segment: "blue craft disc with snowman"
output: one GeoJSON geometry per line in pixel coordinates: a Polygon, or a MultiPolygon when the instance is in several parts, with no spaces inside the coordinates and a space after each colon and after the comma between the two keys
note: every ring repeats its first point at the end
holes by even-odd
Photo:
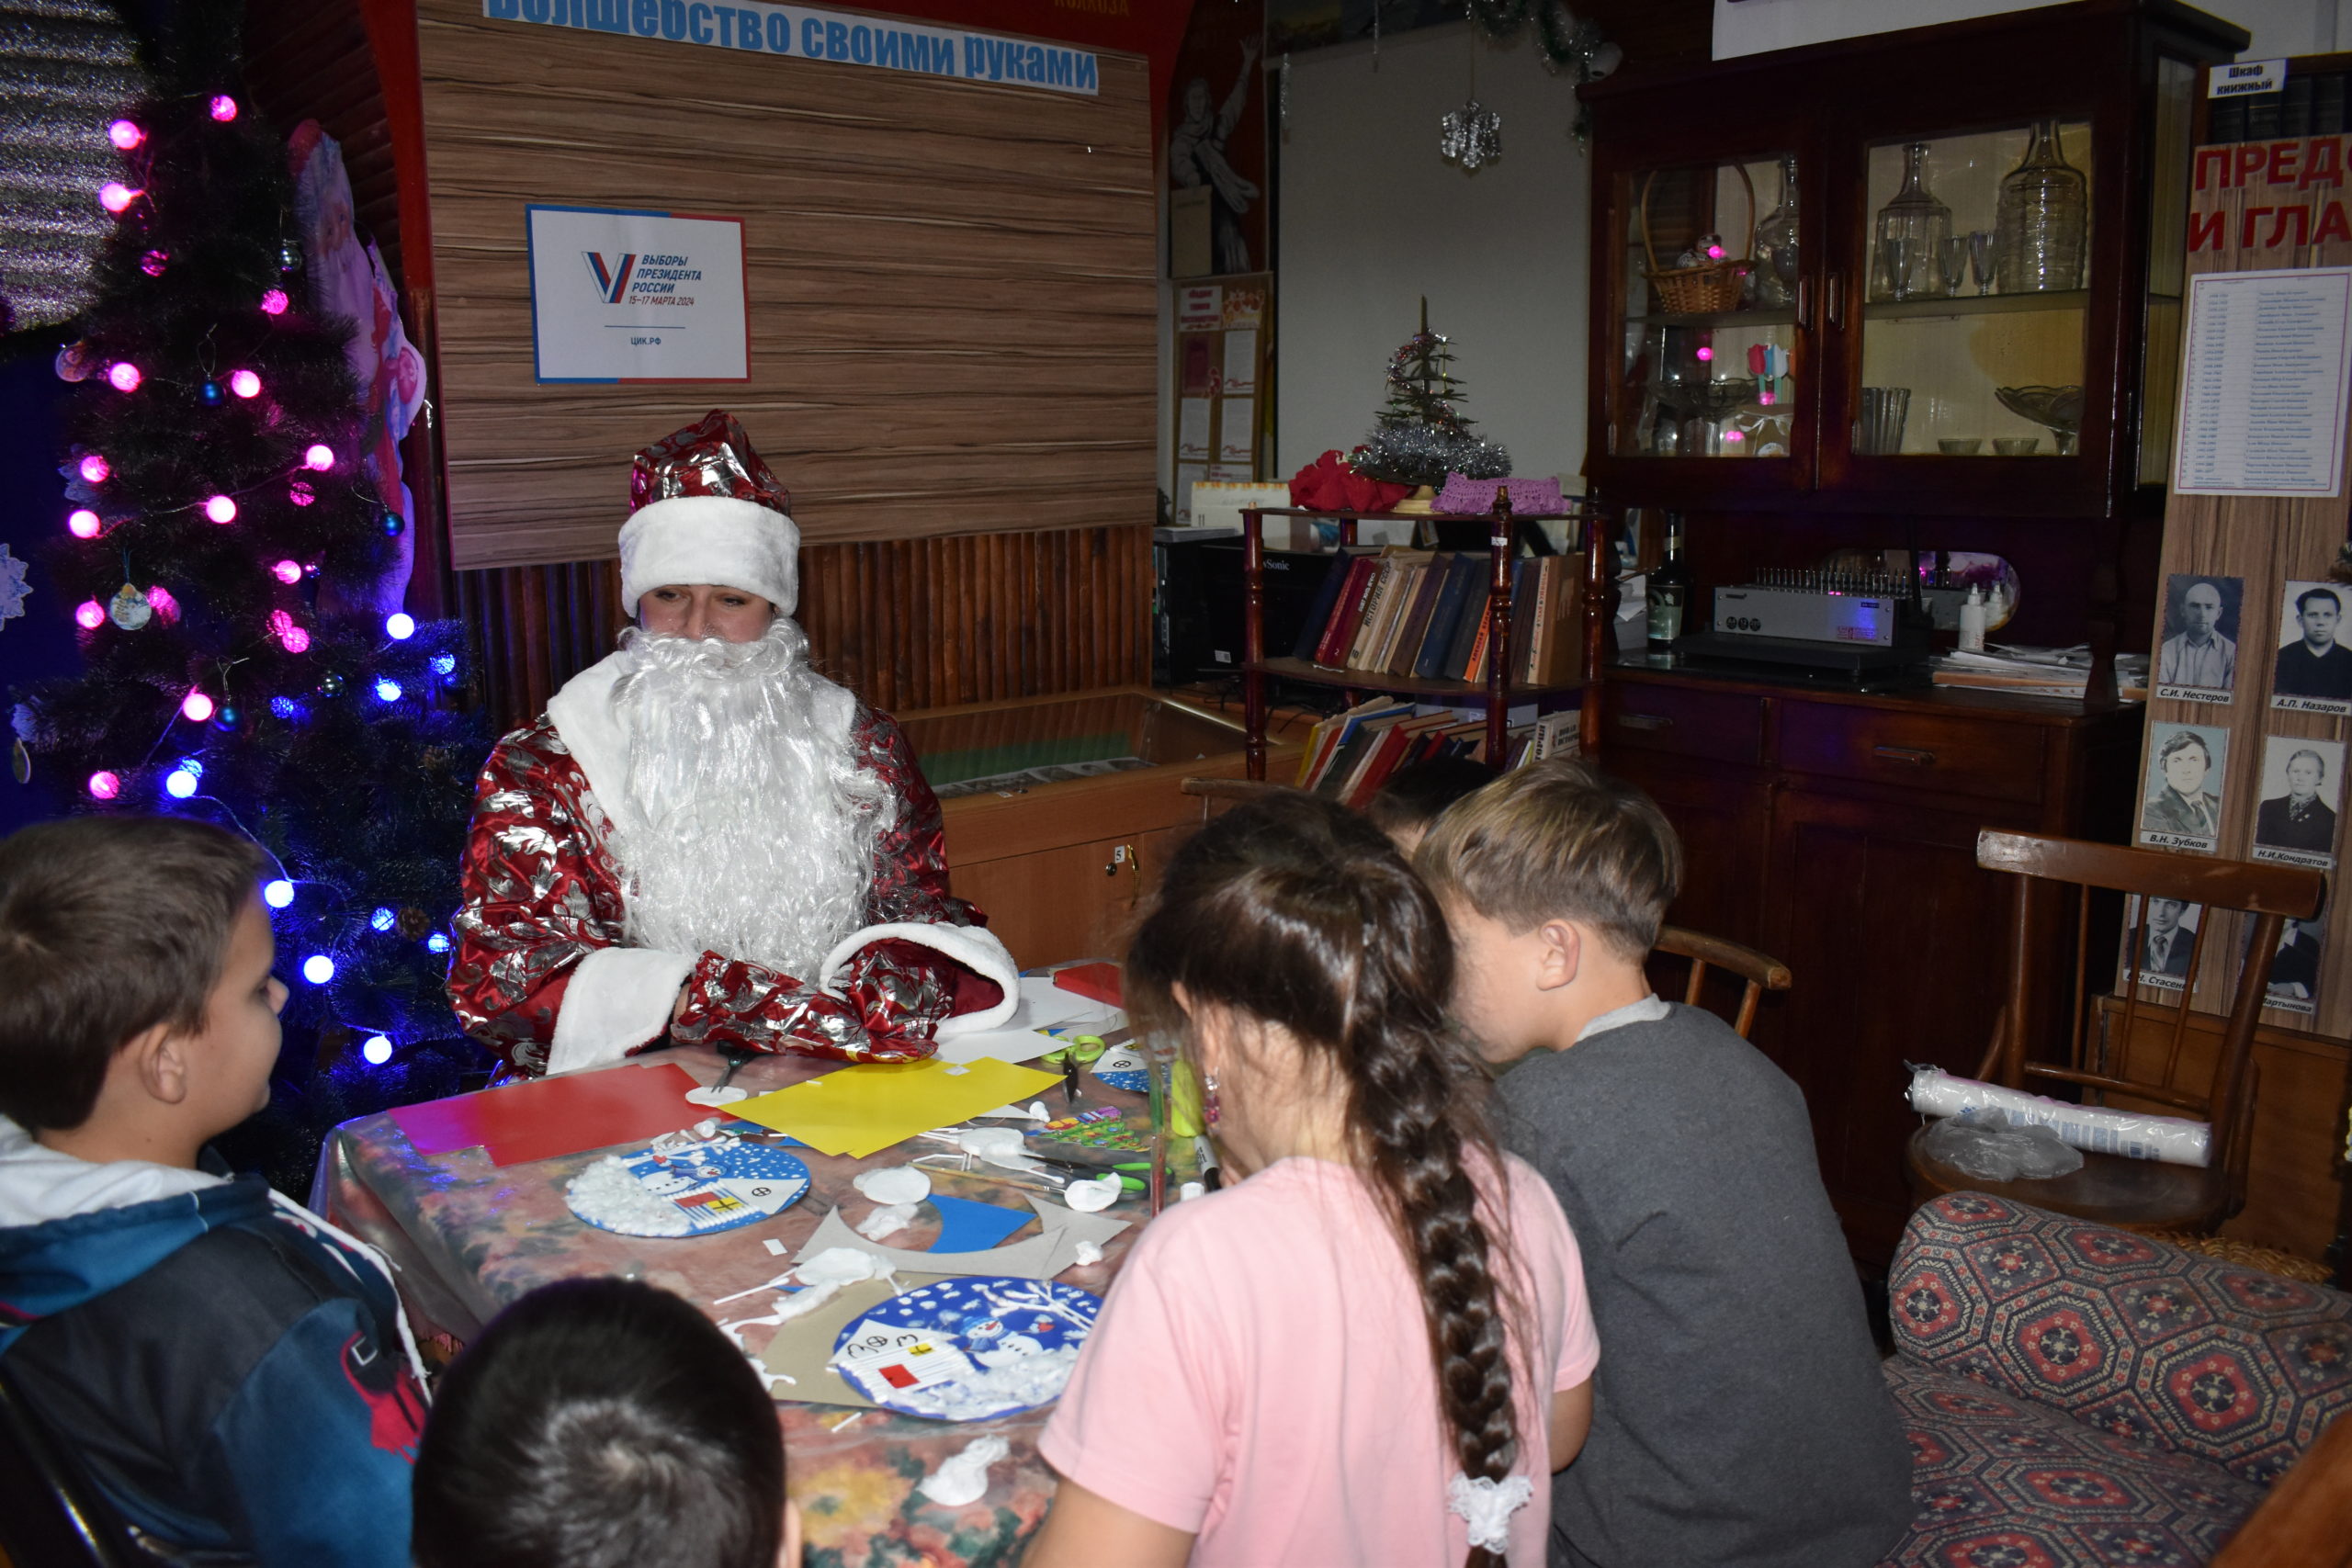
{"type": "Polygon", "coordinates": [[[762,1143],[721,1137],[705,1141],[661,1141],[650,1146],[605,1157],[589,1166],[567,1188],[566,1200],[574,1213],[592,1225],[623,1235],[661,1237],[692,1236],[729,1230],[772,1217],[805,1194],[810,1182],[807,1166],[795,1154],[762,1143]]]}
{"type": "Polygon", "coordinates": [[[1092,1066],[1093,1075],[1102,1083],[1114,1089],[1140,1094],[1148,1092],[1148,1061],[1143,1053],[1131,1044],[1109,1046],[1092,1066]]]}
{"type": "Polygon", "coordinates": [[[1017,1414],[1050,1404],[1060,1395],[1101,1307],[1101,1297],[1048,1280],[1002,1277],[949,1277],[889,1298],[854,1319],[841,1331],[831,1363],[850,1385],[886,1409],[933,1419],[970,1422],[1017,1414]]]}

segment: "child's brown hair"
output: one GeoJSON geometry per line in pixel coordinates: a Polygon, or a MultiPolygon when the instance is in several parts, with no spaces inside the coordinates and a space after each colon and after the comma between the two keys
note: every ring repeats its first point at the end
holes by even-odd
{"type": "Polygon", "coordinates": [[[0,1112],[31,1131],[78,1127],[90,1117],[116,1052],[158,1023],[189,1033],[205,1028],[205,1003],[221,975],[234,924],[255,895],[266,856],[253,841],[220,827],[183,818],[125,815],[79,818],[36,824],[0,841],[0,1112]]]}
{"type": "Polygon", "coordinates": [[[1619,956],[1637,962],[1655,945],[1666,909],[1679,892],[1683,863],[1679,837],[1645,793],[1576,760],[1557,760],[1523,766],[1444,812],[1417,852],[1416,866],[1442,900],[1456,901],[1515,931],[1531,931],[1550,919],[1571,919],[1598,932],[1619,956]]]}

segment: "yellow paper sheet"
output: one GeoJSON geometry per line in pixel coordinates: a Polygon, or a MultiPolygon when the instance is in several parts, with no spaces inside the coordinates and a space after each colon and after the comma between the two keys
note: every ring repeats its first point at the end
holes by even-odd
{"type": "Polygon", "coordinates": [[[1057,1075],[991,1059],[957,1066],[933,1059],[912,1063],[857,1065],[728,1107],[729,1113],[786,1134],[826,1154],[862,1157],[922,1133],[1019,1100],[1037,1096],[1061,1082],[1057,1075]]]}

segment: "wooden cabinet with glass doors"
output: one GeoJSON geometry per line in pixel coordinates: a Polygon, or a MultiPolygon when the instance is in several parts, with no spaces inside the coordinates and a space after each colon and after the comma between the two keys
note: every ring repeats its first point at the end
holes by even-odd
{"type": "Polygon", "coordinates": [[[1980,20],[1726,61],[1673,78],[1602,82],[1586,89],[1594,128],[1593,390],[1587,472],[1613,502],[1708,509],[2115,517],[2161,482],[2169,442],[2190,142],[2199,67],[2244,47],[2242,30],[2168,0],[2080,0],[1980,20]]]}

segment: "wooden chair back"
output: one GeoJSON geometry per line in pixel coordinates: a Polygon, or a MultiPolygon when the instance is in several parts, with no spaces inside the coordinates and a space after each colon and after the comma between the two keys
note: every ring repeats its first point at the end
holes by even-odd
{"type": "Polygon", "coordinates": [[[2252,1039],[2265,999],[2270,964],[2288,919],[2309,919],[2321,906],[2325,884],[2320,873],[2302,868],[2204,858],[2016,831],[1984,829],[1978,839],[1978,865],[2016,875],[2010,974],[2001,1026],[1977,1076],[2018,1089],[2042,1079],[2163,1106],[2211,1125],[2209,1168],[2242,1179],[2251,1100],[2248,1079],[2252,1039]],[[2157,898],[2205,908],[2197,928],[2160,1072],[2151,1078],[2128,1077],[2110,1068],[2110,1058],[2127,1058],[2139,1012],[2161,1016],[2168,1010],[2140,1002],[2147,913],[2157,898]],[[2241,910],[2251,917],[2252,932],[2237,970],[2220,1050],[2210,1073],[2199,1079],[2182,1070],[2183,1044],[2216,910],[2241,910]],[[2090,889],[2109,889],[2132,896],[2125,923],[2123,1001],[2112,1038],[2122,1043],[2112,1053],[2090,1039],[2097,997],[2107,986],[2094,979],[2090,934],[2090,889]],[[2047,1013],[2033,1005],[2052,983],[2042,970],[2050,955],[2063,952],[2059,927],[2065,900],[2052,897],[2052,883],[2074,887],[2076,912],[2065,1063],[2028,1060],[2026,1021],[2047,1013]]]}
{"type": "Polygon", "coordinates": [[[1743,997],[1732,1024],[1743,1040],[1748,1037],[1764,990],[1786,991],[1793,982],[1791,971],[1780,961],[1745,945],[1685,929],[1669,926],[1662,928],[1654,951],[1689,961],[1690,972],[1682,1000],[1686,1005],[1698,1006],[1706,976],[1712,966],[1744,979],[1743,997]]]}

